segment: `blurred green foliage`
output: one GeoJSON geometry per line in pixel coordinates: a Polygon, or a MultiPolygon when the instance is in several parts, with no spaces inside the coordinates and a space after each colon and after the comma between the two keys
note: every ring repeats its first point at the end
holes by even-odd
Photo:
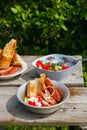
{"type": "Polygon", "coordinates": [[[26,1],[28,0],[22,1],[24,0],[19,1],[15,0],[11,1],[9,0],[5,1],[1,0],[0,3],[0,47],[3,47],[6,43],[8,41],[12,38],[16,38],[18,41],[18,47],[17,49],[20,54],[42,54],[55,53],[76,54],[82,54],[87,53],[85,49],[87,46],[86,42],[87,40],[87,1],[85,0],[57,0],[47,0],[49,1],[41,0],[33,0],[26,1]]]}
{"type": "MultiPolygon", "coordinates": [[[[0,3],[0,48],[3,48],[6,43],[12,38],[16,38],[18,43],[17,50],[19,54],[28,55],[26,54],[35,55],[43,55],[51,53],[59,53],[73,55],[82,55],[82,57],[86,57],[87,55],[87,50],[86,52],[87,44],[87,1],[85,0],[34,0],[24,0],[19,1],[17,0],[12,0],[14,1],[6,0],[8,1],[1,0],[0,3]]],[[[87,72],[87,63],[85,63],[84,72],[84,76],[86,76],[87,75],[86,70],[87,72]]]]}
{"type": "Polygon", "coordinates": [[[76,130],[80,130],[80,128],[79,127],[75,127],[75,128],[71,126],[70,127],[68,126],[60,126],[62,127],[58,126],[4,126],[5,130],[73,130],[71,129],[76,130]]]}

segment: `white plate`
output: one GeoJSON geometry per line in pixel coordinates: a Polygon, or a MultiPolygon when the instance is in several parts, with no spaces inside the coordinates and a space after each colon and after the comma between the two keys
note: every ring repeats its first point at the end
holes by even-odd
{"type": "Polygon", "coordinates": [[[19,69],[21,70],[19,70],[15,73],[10,75],[4,76],[0,76],[0,79],[9,79],[17,76],[25,72],[27,68],[27,66],[26,62],[22,61],[22,67],[19,69]]]}

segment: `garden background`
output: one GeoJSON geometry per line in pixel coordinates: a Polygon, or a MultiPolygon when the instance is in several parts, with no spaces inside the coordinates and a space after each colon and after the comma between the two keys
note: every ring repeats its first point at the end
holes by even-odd
{"type": "MultiPolygon", "coordinates": [[[[3,48],[7,42],[9,42],[14,37],[17,41],[17,52],[21,55],[43,55],[55,53],[70,55],[80,55],[84,58],[85,57],[87,57],[87,1],[85,0],[33,0],[12,0],[14,1],[9,0],[5,1],[6,0],[0,0],[0,48],[3,48]]],[[[65,130],[69,129],[69,127],[42,127],[38,128],[40,127],[30,127],[30,129],[39,130],[54,130],[58,129],[65,130]]],[[[87,64],[85,61],[83,64],[83,72],[84,76],[85,86],[87,86],[87,64]]],[[[7,127],[5,128],[11,130],[11,128],[11,126],[7,127]]],[[[17,127],[12,127],[12,129],[20,129],[17,127]]],[[[26,129],[27,130],[27,126],[26,129]]]]}

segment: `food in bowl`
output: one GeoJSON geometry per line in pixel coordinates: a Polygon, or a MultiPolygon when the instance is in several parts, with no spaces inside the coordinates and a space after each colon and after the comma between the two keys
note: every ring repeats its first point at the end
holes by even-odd
{"type": "Polygon", "coordinates": [[[32,64],[35,69],[39,74],[44,73],[50,78],[54,80],[59,80],[57,81],[63,80],[69,77],[72,73],[74,69],[77,64],[77,61],[71,56],[69,56],[61,54],[50,54],[45,56],[44,56],[37,59],[32,62],[32,64]]]}
{"type": "Polygon", "coordinates": [[[56,60],[55,57],[47,57],[46,60],[39,60],[36,62],[36,67],[40,69],[49,70],[49,71],[60,71],[60,70],[65,70],[65,69],[68,69],[70,66],[67,64],[68,63],[68,59],[64,57],[63,58],[61,58],[61,60],[59,59],[59,60],[56,60]],[[60,60],[60,61],[59,60],[60,60]]]}
{"type": "Polygon", "coordinates": [[[56,86],[50,79],[51,78],[47,78],[45,74],[40,74],[40,78],[37,78],[33,80],[29,80],[27,87],[27,91],[25,96],[23,98],[24,102],[28,104],[33,106],[46,107],[50,106],[55,105],[61,101],[62,100],[62,96],[60,92],[56,86]]]}
{"type": "Polygon", "coordinates": [[[0,78],[2,76],[6,76],[14,74],[22,69],[22,61],[23,61],[19,54],[17,54],[16,49],[17,45],[17,41],[15,39],[11,39],[5,46],[3,49],[0,49],[0,78]]]}
{"type": "MultiPolygon", "coordinates": [[[[37,82],[35,81],[33,81],[38,78],[35,78],[34,80],[29,80],[28,82],[27,82],[20,86],[19,87],[17,91],[17,97],[20,102],[31,112],[38,114],[50,114],[58,110],[60,105],[61,105],[66,102],[70,95],[70,93],[68,87],[61,83],[57,81],[53,80],[52,81],[51,79],[47,81],[51,81],[48,83],[51,83],[49,87],[45,89],[43,85],[44,85],[43,82],[44,84],[44,80],[42,80],[40,81],[41,85],[41,86],[36,87],[37,82]],[[35,83],[35,85],[34,85],[31,87],[30,88],[29,82],[30,81],[33,83],[35,83]],[[50,94],[48,90],[49,90],[50,88],[51,92],[50,94]],[[39,94],[41,93],[40,90],[42,91],[42,95],[39,94]],[[39,91],[40,93],[39,93],[37,97],[37,94],[39,91]],[[31,97],[31,99],[29,102],[29,98],[31,97]],[[56,87],[53,87],[54,86],[56,87]],[[30,97],[27,97],[28,96],[30,97]]],[[[41,74],[40,77],[41,79],[45,79],[41,77],[43,77],[42,75],[44,74],[41,74]]],[[[48,77],[44,77],[46,78],[48,79],[48,77]]]]}

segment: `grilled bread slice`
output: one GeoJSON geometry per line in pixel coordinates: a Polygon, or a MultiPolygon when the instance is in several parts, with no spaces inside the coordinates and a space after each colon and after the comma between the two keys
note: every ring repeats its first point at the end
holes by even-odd
{"type": "Polygon", "coordinates": [[[2,50],[1,48],[0,51],[0,57],[1,59],[2,50]]]}
{"type": "Polygon", "coordinates": [[[0,56],[2,52],[2,49],[0,49],[0,56]]]}
{"type": "Polygon", "coordinates": [[[39,81],[39,79],[37,78],[33,80],[29,80],[27,87],[27,96],[32,97],[37,97],[40,93],[41,95],[41,87],[39,81]]]}
{"type": "Polygon", "coordinates": [[[42,73],[44,74],[40,74],[39,82],[40,82],[41,89],[44,90],[45,86],[46,74],[42,73]]]}
{"type": "Polygon", "coordinates": [[[9,67],[11,63],[12,58],[14,54],[16,48],[17,42],[15,39],[13,39],[7,43],[2,51],[0,59],[0,69],[5,69],[9,68],[9,67]]]}
{"type": "Polygon", "coordinates": [[[20,55],[16,53],[14,53],[11,63],[12,66],[22,66],[22,63],[23,61],[20,55]]]}

